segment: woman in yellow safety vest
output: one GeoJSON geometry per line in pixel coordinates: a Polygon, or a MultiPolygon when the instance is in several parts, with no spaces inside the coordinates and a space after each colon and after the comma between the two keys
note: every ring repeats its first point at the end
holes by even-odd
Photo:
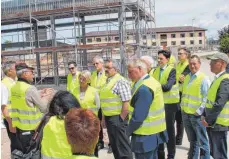
{"type": "MultiPolygon", "coordinates": [[[[81,108],[84,108],[89,109],[97,116],[98,116],[98,112],[100,107],[100,101],[98,92],[96,88],[89,86],[90,81],[91,77],[91,73],[87,70],[85,70],[81,72],[79,76],[79,83],[80,85],[73,90],[73,95],[77,98],[80,103],[81,108]]],[[[99,157],[98,156],[98,150],[96,146],[95,152],[95,156],[99,157]]]]}
{"type": "Polygon", "coordinates": [[[67,114],[65,118],[65,126],[68,142],[70,143],[73,155],[67,158],[68,159],[99,159],[92,154],[94,154],[94,150],[98,141],[100,128],[100,122],[96,115],[90,110],[88,109],[78,109],[72,108],[67,114]]]}
{"type": "Polygon", "coordinates": [[[41,143],[41,159],[45,159],[66,158],[72,155],[71,148],[67,140],[66,132],[65,131],[64,120],[65,116],[70,109],[75,107],[79,109],[80,105],[76,98],[69,92],[67,91],[58,91],[53,98],[50,104],[48,115],[49,116],[50,116],[49,120],[45,126],[43,130],[43,135],[41,143]]]}

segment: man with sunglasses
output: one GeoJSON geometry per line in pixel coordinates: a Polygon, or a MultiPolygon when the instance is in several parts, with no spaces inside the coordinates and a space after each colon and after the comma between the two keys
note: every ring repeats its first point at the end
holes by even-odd
{"type": "MultiPolygon", "coordinates": [[[[50,89],[44,89],[40,92],[38,91],[36,87],[31,85],[33,81],[34,75],[34,68],[30,67],[26,64],[24,63],[20,63],[15,66],[18,79],[18,80],[14,86],[12,86],[11,91],[11,112],[12,124],[16,129],[16,135],[18,140],[21,147],[21,150],[24,154],[28,147],[29,147],[30,141],[35,131],[35,130],[39,124],[43,115],[41,114],[47,112],[48,99],[47,97],[45,101],[40,97],[48,94],[46,93],[50,93],[54,90],[50,89]]],[[[49,101],[52,97],[53,96],[49,96],[49,101]]]]}
{"type": "Polygon", "coordinates": [[[68,68],[70,73],[68,74],[67,79],[67,90],[72,93],[74,89],[78,86],[79,86],[79,78],[78,80],[80,72],[78,71],[77,70],[77,66],[76,62],[72,61],[68,63],[68,68]]]}

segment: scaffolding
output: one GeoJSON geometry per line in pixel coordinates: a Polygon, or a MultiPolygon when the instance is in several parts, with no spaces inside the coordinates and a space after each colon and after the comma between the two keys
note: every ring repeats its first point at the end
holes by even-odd
{"type": "Polygon", "coordinates": [[[96,55],[100,55],[105,59],[115,58],[120,61],[121,71],[122,75],[127,75],[126,63],[130,57],[135,56],[139,57],[147,53],[154,57],[155,49],[152,44],[154,41],[155,34],[152,29],[156,27],[155,18],[155,0],[1,0],[1,11],[2,17],[1,21],[2,27],[2,55],[19,59],[27,62],[36,67],[37,73],[36,72],[37,79],[36,84],[41,83],[48,77],[54,77],[54,84],[59,85],[62,76],[66,76],[68,71],[66,68],[69,61],[76,61],[80,69],[91,69],[91,59],[96,55]],[[93,38],[96,42],[88,41],[93,38]]]}

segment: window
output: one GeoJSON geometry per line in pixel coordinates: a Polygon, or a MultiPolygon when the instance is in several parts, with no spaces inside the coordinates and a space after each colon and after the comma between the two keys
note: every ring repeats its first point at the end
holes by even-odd
{"type": "Polygon", "coordinates": [[[173,41],[172,40],[171,45],[176,45],[176,41],[173,41]]]}
{"type": "Polygon", "coordinates": [[[194,33],[190,33],[190,37],[194,37],[194,33]]]}
{"type": "Polygon", "coordinates": [[[181,45],[185,45],[185,41],[181,41],[181,45]]]}
{"type": "Polygon", "coordinates": [[[179,37],[184,38],[185,36],[185,34],[183,33],[179,35],[181,36],[179,37]]]}
{"type": "Polygon", "coordinates": [[[91,39],[87,39],[88,44],[89,43],[92,43],[92,39],[90,38],[91,39]]]}
{"type": "Polygon", "coordinates": [[[167,35],[165,34],[161,34],[160,36],[161,40],[167,40],[167,35]]]}
{"type": "Polygon", "coordinates": [[[199,44],[202,44],[202,40],[199,40],[199,44]]]}
{"type": "Polygon", "coordinates": [[[202,32],[199,32],[199,37],[202,37],[202,32]]]}
{"type": "Polygon", "coordinates": [[[161,46],[167,46],[167,42],[161,42],[161,46]]]}
{"type": "Polygon", "coordinates": [[[171,38],[176,38],[176,34],[171,34],[171,38]]]}
{"type": "Polygon", "coordinates": [[[152,36],[152,39],[156,39],[156,35],[154,33],[152,36]]]}
{"type": "Polygon", "coordinates": [[[154,42],[153,41],[152,46],[156,46],[156,42],[154,42]]]}
{"type": "Polygon", "coordinates": [[[108,38],[108,41],[111,41],[111,37],[107,38],[106,36],[105,40],[106,42],[108,38]]]}
{"type": "Polygon", "coordinates": [[[143,45],[147,45],[147,42],[143,42],[143,45]]]}
{"type": "Polygon", "coordinates": [[[190,44],[193,45],[194,45],[194,40],[190,40],[190,44]]]}
{"type": "Polygon", "coordinates": [[[115,41],[119,41],[119,37],[115,37],[115,41]]]}
{"type": "Polygon", "coordinates": [[[101,38],[96,38],[96,42],[101,42],[101,38]]]}
{"type": "Polygon", "coordinates": [[[143,35],[143,39],[146,39],[146,35],[143,35]]]}

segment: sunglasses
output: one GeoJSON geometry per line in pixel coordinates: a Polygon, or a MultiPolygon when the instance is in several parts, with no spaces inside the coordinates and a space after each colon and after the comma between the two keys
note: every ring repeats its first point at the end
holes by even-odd
{"type": "Polygon", "coordinates": [[[70,68],[68,69],[71,70],[72,70],[76,67],[72,67],[70,68]]]}

